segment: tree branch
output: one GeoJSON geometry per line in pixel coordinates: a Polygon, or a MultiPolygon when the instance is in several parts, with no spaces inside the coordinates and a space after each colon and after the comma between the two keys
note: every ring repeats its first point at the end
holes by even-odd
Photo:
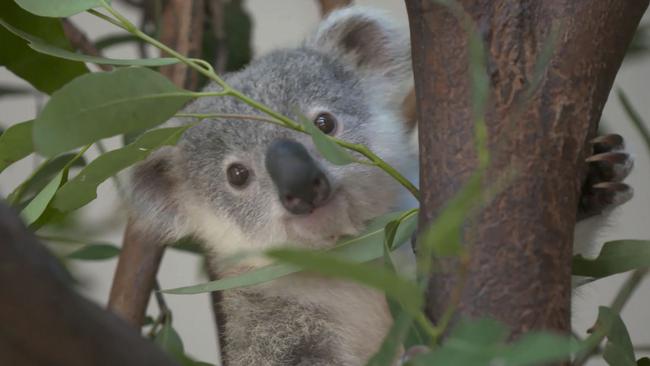
{"type": "MultiPolygon", "coordinates": [[[[509,325],[515,335],[540,327],[569,333],[572,238],[585,164],[587,141],[594,136],[603,107],[627,46],[649,0],[583,2],[570,0],[537,1],[533,0],[460,0],[460,7],[475,23],[485,45],[489,94],[485,116],[492,159],[486,181],[494,181],[514,168],[515,178],[507,189],[496,197],[472,222],[476,240],[472,242],[472,262],[458,310],[458,316],[491,316],[509,325]],[[553,52],[544,73],[535,75],[548,41],[554,39],[553,52]],[[539,84],[531,89],[540,75],[539,84]]],[[[447,7],[430,0],[406,0],[410,23],[420,137],[420,165],[422,202],[421,229],[434,220],[443,206],[459,189],[477,166],[472,109],[472,91],[468,70],[468,34],[447,7]]],[[[455,261],[442,260],[436,264],[442,270],[430,278],[426,313],[437,322],[458,280],[455,261]]]]}

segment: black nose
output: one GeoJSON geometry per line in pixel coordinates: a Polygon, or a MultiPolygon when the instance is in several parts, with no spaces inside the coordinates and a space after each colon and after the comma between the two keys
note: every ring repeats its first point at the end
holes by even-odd
{"type": "Polygon", "coordinates": [[[278,191],[281,202],[288,211],[295,214],[305,214],[310,213],[325,202],[330,194],[330,185],[325,175],[301,143],[290,140],[282,139],[273,142],[268,148],[265,161],[266,167],[278,191]]]}

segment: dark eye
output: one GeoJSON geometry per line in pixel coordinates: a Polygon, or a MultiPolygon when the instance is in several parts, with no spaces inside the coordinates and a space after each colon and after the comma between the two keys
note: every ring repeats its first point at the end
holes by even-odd
{"type": "Polygon", "coordinates": [[[318,128],[324,133],[329,135],[335,132],[337,126],[337,122],[334,116],[328,113],[320,113],[314,120],[314,125],[318,128]]]}
{"type": "Polygon", "coordinates": [[[237,163],[232,163],[227,169],[227,176],[229,183],[233,186],[237,188],[243,188],[247,183],[249,179],[250,173],[248,169],[244,165],[237,163]]]}

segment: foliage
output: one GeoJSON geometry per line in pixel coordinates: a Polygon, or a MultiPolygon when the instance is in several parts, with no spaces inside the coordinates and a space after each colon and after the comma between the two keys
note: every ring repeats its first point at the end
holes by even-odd
{"type": "MultiPolygon", "coordinates": [[[[0,55],[0,63],[39,90],[53,95],[35,120],[15,124],[0,135],[0,171],[31,154],[39,154],[47,159],[7,199],[20,210],[24,221],[46,241],[78,245],[66,258],[78,260],[101,260],[119,255],[119,248],[111,244],[41,235],[54,218],[69,215],[94,200],[99,185],[163,146],[175,144],[187,127],[162,128],[140,133],[176,116],[180,108],[190,100],[207,96],[234,97],[263,112],[265,116],[259,119],[310,135],[319,151],[334,164],[368,163],[384,170],[417,197],[418,188],[366,147],[329,137],[304,120],[294,121],[249,98],[223,81],[206,61],[188,58],[167,47],[136,27],[113,8],[108,0],[14,0],[0,4],[0,41],[5,49],[0,55]],[[87,11],[129,33],[114,35],[97,43],[101,48],[125,42],[148,43],[173,57],[167,58],[120,60],[82,54],[73,51],[64,35],[59,18],[87,11]],[[178,88],[154,70],[147,68],[182,62],[223,88],[215,92],[193,92],[178,88]],[[110,136],[139,134],[122,148],[107,152],[86,164],[85,155],[87,148],[110,136]],[[90,73],[84,63],[116,65],[115,71],[90,73]],[[57,72],[42,72],[43,68],[57,72]]],[[[427,343],[433,350],[412,359],[409,365],[533,365],[566,359],[572,355],[585,358],[607,337],[603,357],[611,365],[636,365],[634,349],[624,324],[618,314],[620,307],[601,308],[595,332],[584,342],[545,332],[528,334],[512,344],[506,343],[508,328],[491,319],[464,320],[452,329],[448,329],[456,305],[452,302],[439,323],[434,325],[423,314],[425,280],[431,271],[431,256],[459,257],[462,268],[471,254],[471,247],[460,238],[461,228],[509,179],[486,186],[483,177],[488,165],[487,135],[483,117],[488,88],[483,42],[470,21],[458,13],[470,35],[470,67],[479,169],[419,238],[418,277],[415,281],[404,277],[394,267],[390,254],[413,236],[417,221],[417,210],[394,213],[374,220],[364,233],[356,237],[342,239],[334,249],[322,252],[278,248],[267,254],[277,261],[269,266],[209,283],[162,291],[171,294],[192,294],[255,285],[300,271],[310,271],[351,280],[379,289],[387,295],[396,321],[379,351],[367,364],[377,366],[392,364],[401,344],[427,343]],[[443,343],[438,339],[446,331],[451,334],[443,343]]],[[[627,271],[645,268],[650,262],[650,241],[624,240],[605,244],[598,258],[574,257],[573,274],[597,279],[627,271]]],[[[179,336],[172,326],[171,312],[163,312],[159,318],[150,320],[152,340],[183,365],[207,365],[188,358],[179,336]]],[[[249,42],[250,22],[239,1],[232,1],[227,27],[249,42]]],[[[226,60],[228,70],[243,66],[250,58],[250,45],[246,44],[226,60]]],[[[620,98],[631,119],[646,137],[645,124],[621,90],[620,98]]],[[[547,62],[542,55],[536,75],[542,75],[547,62]]],[[[197,251],[193,246],[184,245],[185,250],[197,251]]],[[[452,7],[454,1],[440,1],[452,7]]],[[[206,55],[215,52],[206,46],[206,55]]],[[[241,45],[228,43],[228,49],[241,45]]],[[[638,365],[649,363],[640,359],[638,365]]]]}

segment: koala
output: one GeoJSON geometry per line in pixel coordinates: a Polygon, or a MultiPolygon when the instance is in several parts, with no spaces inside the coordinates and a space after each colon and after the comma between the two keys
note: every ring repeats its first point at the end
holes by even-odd
{"type": "MultiPolygon", "coordinates": [[[[132,172],[132,214],[140,228],[170,241],[191,235],[201,240],[220,277],[234,276],[269,263],[261,256],[247,256],[234,265],[221,266],[222,260],[244,252],[260,253],[272,247],[292,245],[310,248],[331,248],[341,236],[360,234],[370,219],[399,208],[405,191],[380,168],[359,164],[335,166],[319,155],[310,136],[275,125],[240,119],[206,119],[201,121],[173,118],[166,126],[196,123],[185,132],[177,145],[159,149],[132,172]]],[[[295,120],[304,115],[325,134],[364,145],[406,174],[417,172],[416,128],[406,123],[401,103],[413,85],[408,30],[399,28],[381,14],[368,8],[352,7],[333,12],[302,45],[296,48],[279,50],[259,58],[243,70],[223,76],[228,83],[250,97],[295,120]]],[[[229,366],[258,365],[362,366],[380,345],[393,321],[382,293],[351,282],[298,273],[256,286],[223,291],[220,307],[226,322],[220,325],[224,363],[229,366]]],[[[584,212],[593,214],[606,206],[624,201],[631,190],[622,181],[629,170],[621,139],[609,136],[596,141],[592,165],[602,168],[585,189],[584,212]]],[[[234,98],[212,97],[198,99],[184,108],[183,113],[226,113],[248,115],[262,113],[234,98]]],[[[209,85],[206,90],[220,90],[217,85],[209,85]]]]}

